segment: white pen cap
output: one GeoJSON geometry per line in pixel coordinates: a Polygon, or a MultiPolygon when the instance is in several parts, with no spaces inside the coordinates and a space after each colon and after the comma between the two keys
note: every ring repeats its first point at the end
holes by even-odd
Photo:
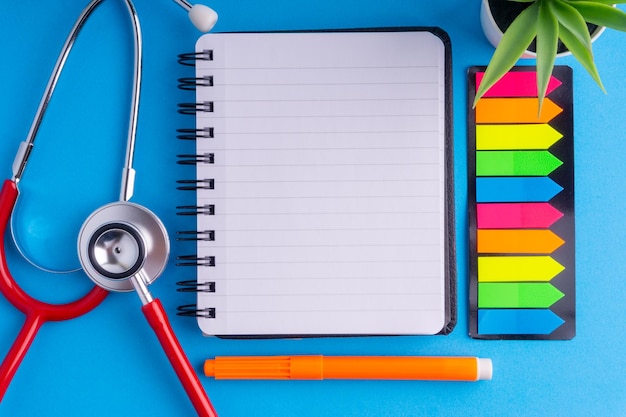
{"type": "Polygon", "coordinates": [[[477,380],[491,380],[493,373],[493,367],[491,359],[485,358],[477,358],[477,380]]]}

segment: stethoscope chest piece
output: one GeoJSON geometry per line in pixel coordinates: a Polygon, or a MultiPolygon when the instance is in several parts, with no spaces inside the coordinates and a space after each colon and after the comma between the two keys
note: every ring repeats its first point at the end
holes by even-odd
{"type": "Polygon", "coordinates": [[[130,202],[117,202],[103,206],[95,211],[84,223],[80,231],[78,241],[78,253],[80,262],[87,275],[99,286],[110,291],[130,291],[135,288],[129,279],[139,273],[147,286],[158,278],[166,266],[169,255],[169,240],[165,227],[157,216],[145,207],[130,202]]]}

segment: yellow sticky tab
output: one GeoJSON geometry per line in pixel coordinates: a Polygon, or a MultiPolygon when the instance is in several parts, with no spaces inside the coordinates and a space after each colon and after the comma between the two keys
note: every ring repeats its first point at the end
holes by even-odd
{"type": "Polygon", "coordinates": [[[483,257],[478,257],[478,282],[548,282],[566,268],[549,256],[485,256],[483,257]]]}
{"type": "Polygon", "coordinates": [[[495,124],[493,125],[476,125],[476,150],[547,150],[564,136],[548,124],[495,124]]]}

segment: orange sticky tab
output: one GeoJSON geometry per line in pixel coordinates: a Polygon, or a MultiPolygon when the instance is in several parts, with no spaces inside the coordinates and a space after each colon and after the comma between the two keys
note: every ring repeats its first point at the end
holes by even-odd
{"type": "Polygon", "coordinates": [[[477,230],[477,253],[504,253],[537,254],[550,254],[564,244],[564,240],[551,231],[546,229],[523,229],[501,230],[487,230],[477,230]]]}
{"type": "Polygon", "coordinates": [[[488,99],[481,99],[477,104],[475,113],[477,124],[495,124],[504,123],[508,124],[525,123],[548,123],[564,110],[558,106],[551,100],[547,98],[544,101],[541,110],[539,114],[539,103],[537,98],[490,98],[488,99]]]}

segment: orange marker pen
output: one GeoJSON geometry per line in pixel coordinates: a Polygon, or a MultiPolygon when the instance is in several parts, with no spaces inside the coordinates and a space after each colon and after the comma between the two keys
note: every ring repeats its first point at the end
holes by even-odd
{"type": "Polygon", "coordinates": [[[393,356],[332,356],[313,355],[305,356],[217,357],[204,362],[204,375],[218,379],[275,379],[288,380],[356,379],[400,380],[429,380],[468,381],[489,380],[492,376],[492,363],[490,359],[471,357],[437,357],[393,356]]]}

